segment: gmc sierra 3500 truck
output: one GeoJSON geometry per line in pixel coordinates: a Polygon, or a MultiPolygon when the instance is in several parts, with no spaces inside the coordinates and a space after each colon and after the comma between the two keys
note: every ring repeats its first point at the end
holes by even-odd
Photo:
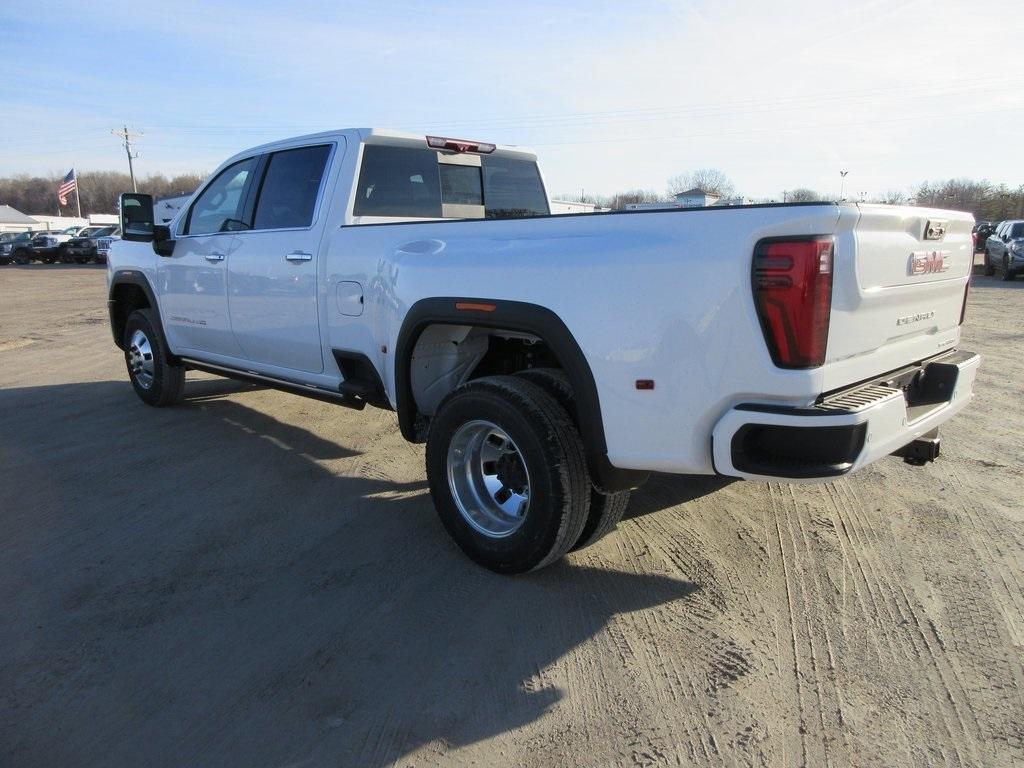
{"type": "Polygon", "coordinates": [[[828,481],[895,452],[914,462],[935,458],[938,428],[969,402],[980,357],[958,349],[972,260],[971,215],[952,211],[846,203],[782,204],[552,216],[535,155],[522,148],[372,129],[350,129],[279,141],[240,153],[222,164],[167,226],[154,225],[151,198],[127,193],[121,203],[123,240],[113,244],[108,261],[110,321],[135,391],[148,405],[165,406],[180,400],[188,368],[242,379],[355,408],[371,405],[394,410],[405,438],[426,443],[426,471],[434,504],[446,529],[470,558],[495,571],[513,573],[540,568],[610,532],[649,471],[791,481],[828,481]]]}

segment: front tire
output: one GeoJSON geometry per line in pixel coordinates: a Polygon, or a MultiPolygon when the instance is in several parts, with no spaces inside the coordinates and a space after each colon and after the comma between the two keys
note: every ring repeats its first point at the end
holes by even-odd
{"type": "Polygon", "coordinates": [[[1012,281],[1015,275],[1010,266],[1009,255],[1004,255],[1003,259],[1001,279],[1004,281],[1012,281]]]}
{"type": "Polygon", "coordinates": [[[986,249],[984,256],[984,275],[990,277],[994,276],[996,271],[995,265],[991,264],[988,251],[986,249]]]}
{"type": "MultiPolygon", "coordinates": [[[[591,483],[588,518],[579,538],[571,550],[576,551],[592,545],[614,530],[621,519],[628,505],[631,494],[629,490],[610,493],[604,493],[591,483]]],[[[573,391],[567,376],[561,370],[550,368],[533,368],[518,372],[516,376],[532,381],[553,396],[568,413],[575,414],[573,391]]]]}
{"type": "Polygon", "coordinates": [[[13,259],[17,265],[28,265],[31,261],[31,257],[25,250],[21,250],[14,253],[13,259]]]}
{"type": "Polygon", "coordinates": [[[123,342],[126,364],[131,382],[136,393],[143,402],[155,407],[171,406],[181,400],[184,386],[185,370],[182,365],[171,362],[162,337],[157,328],[158,318],[151,309],[142,309],[131,312],[126,323],[123,342]]]}
{"type": "Polygon", "coordinates": [[[471,381],[455,389],[443,400],[431,422],[427,439],[426,470],[432,497],[443,526],[467,556],[488,569],[505,574],[521,573],[545,567],[564,556],[578,540],[587,520],[590,484],[581,440],[571,418],[552,396],[535,384],[514,376],[494,376],[471,381]]]}

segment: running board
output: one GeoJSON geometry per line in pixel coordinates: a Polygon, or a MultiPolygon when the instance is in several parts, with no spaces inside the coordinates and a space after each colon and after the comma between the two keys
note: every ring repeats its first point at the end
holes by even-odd
{"type": "Polygon", "coordinates": [[[180,361],[188,368],[202,371],[216,375],[262,385],[293,394],[323,401],[357,410],[363,410],[367,402],[345,393],[334,392],[316,387],[280,379],[249,371],[241,371],[181,356],[180,361]]]}

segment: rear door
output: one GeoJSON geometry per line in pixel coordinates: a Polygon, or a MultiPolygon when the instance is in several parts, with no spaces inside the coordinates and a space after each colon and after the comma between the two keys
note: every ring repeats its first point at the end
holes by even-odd
{"type": "Polygon", "coordinates": [[[324,183],[335,144],[329,143],[288,149],[268,154],[261,164],[262,176],[255,198],[251,229],[238,236],[238,247],[232,249],[228,257],[228,302],[233,332],[238,345],[247,359],[260,365],[311,373],[321,373],[324,369],[318,311],[318,278],[319,248],[323,227],[318,225],[319,208],[324,208],[324,183]]]}
{"type": "Polygon", "coordinates": [[[227,167],[208,184],[192,204],[182,223],[172,256],[158,259],[158,289],[161,295],[162,320],[172,348],[179,352],[203,353],[234,358],[242,357],[242,352],[233,334],[228,313],[227,288],[227,261],[230,253],[241,246],[240,231],[245,228],[258,158],[243,159],[227,167]]]}

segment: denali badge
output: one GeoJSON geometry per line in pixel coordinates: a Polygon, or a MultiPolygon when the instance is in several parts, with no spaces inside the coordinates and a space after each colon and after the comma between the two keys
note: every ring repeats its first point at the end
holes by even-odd
{"type": "Polygon", "coordinates": [[[896,326],[903,326],[933,318],[936,315],[934,311],[925,312],[896,318],[896,326]]]}
{"type": "Polygon", "coordinates": [[[944,220],[928,220],[925,227],[924,234],[924,240],[941,240],[945,235],[948,223],[944,220]]]}
{"type": "Polygon", "coordinates": [[[909,276],[918,276],[928,274],[945,272],[951,267],[946,261],[946,257],[950,255],[948,251],[919,251],[910,253],[909,270],[909,276]]]}

